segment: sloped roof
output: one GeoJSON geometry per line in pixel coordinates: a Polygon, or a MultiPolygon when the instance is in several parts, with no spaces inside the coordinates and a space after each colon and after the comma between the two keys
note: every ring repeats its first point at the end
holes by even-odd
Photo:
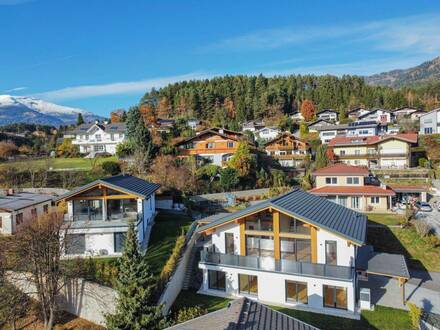
{"type": "Polygon", "coordinates": [[[256,204],[245,209],[226,216],[201,227],[197,230],[200,232],[231,222],[236,219],[245,216],[246,214],[272,207],[290,216],[302,219],[318,227],[337,234],[360,245],[364,244],[366,235],[367,217],[362,214],[345,207],[332,202],[322,197],[320,197],[297,188],[287,193],[256,204]]]}
{"type": "Polygon", "coordinates": [[[323,175],[360,175],[367,176],[369,175],[369,171],[367,167],[361,166],[354,166],[343,163],[336,163],[320,169],[315,170],[312,174],[316,176],[323,175]]]}
{"type": "Polygon", "coordinates": [[[377,109],[372,110],[369,112],[359,116],[358,118],[360,119],[368,116],[379,111],[383,111],[388,113],[392,113],[391,112],[390,110],[382,109],[379,108],[377,109]]]}
{"type": "Polygon", "coordinates": [[[324,109],[320,110],[318,113],[317,111],[317,115],[318,115],[325,112],[330,112],[338,114],[338,112],[333,109],[324,109]]]}
{"type": "Polygon", "coordinates": [[[367,128],[376,127],[380,124],[379,123],[367,121],[368,122],[356,122],[356,126],[355,123],[342,124],[336,125],[328,125],[317,127],[316,130],[321,131],[331,130],[346,129],[350,129],[367,128]]]}
{"type": "Polygon", "coordinates": [[[389,186],[396,192],[425,192],[429,190],[429,189],[427,186],[423,185],[394,185],[394,184],[389,186]]]}
{"type": "Polygon", "coordinates": [[[227,307],[196,318],[168,328],[170,330],[264,330],[268,329],[275,330],[319,330],[319,329],[297,319],[272,309],[256,301],[246,298],[242,298],[230,302],[227,307]]]}
{"type": "Polygon", "coordinates": [[[390,140],[396,139],[402,141],[410,143],[417,143],[418,139],[418,133],[400,133],[395,135],[374,136],[360,137],[336,137],[330,140],[328,144],[330,146],[335,146],[358,145],[371,145],[384,142],[390,140]]]}
{"type": "Polygon", "coordinates": [[[286,137],[290,138],[305,144],[307,145],[309,144],[305,141],[301,139],[296,137],[293,133],[285,132],[272,139],[267,141],[264,145],[267,145],[279,140],[286,137]]]}
{"type": "Polygon", "coordinates": [[[74,130],[66,132],[68,134],[87,134],[87,133],[92,127],[96,126],[108,133],[114,133],[125,132],[126,130],[126,124],[124,123],[110,123],[105,125],[101,123],[98,124],[94,123],[85,123],[76,127],[74,130]]]}
{"type": "Polygon", "coordinates": [[[176,145],[179,145],[187,143],[204,135],[209,134],[213,134],[218,135],[227,139],[230,139],[235,141],[239,141],[239,137],[243,136],[242,132],[237,132],[225,129],[215,128],[209,128],[199,132],[198,134],[192,137],[188,138],[176,143],[176,145]],[[238,137],[230,136],[232,135],[236,135],[238,137]],[[223,130],[223,133],[221,133],[221,130],[223,130]]]}
{"type": "Polygon", "coordinates": [[[0,210],[13,211],[19,210],[30,206],[50,201],[55,197],[49,195],[32,193],[28,192],[18,192],[11,195],[4,196],[0,196],[0,210]]]}
{"type": "Polygon", "coordinates": [[[58,197],[57,200],[62,200],[68,198],[77,194],[92,187],[100,184],[126,192],[128,194],[133,194],[138,196],[142,198],[146,198],[156,191],[161,186],[158,184],[149,182],[145,180],[129,175],[124,174],[114,176],[97,180],[92,182],[88,184],[75,189],[65,194],[58,197]]]}
{"type": "Polygon", "coordinates": [[[381,188],[382,187],[367,185],[369,186],[325,186],[309,190],[310,193],[317,195],[347,195],[368,196],[395,196],[394,190],[381,188]]]}

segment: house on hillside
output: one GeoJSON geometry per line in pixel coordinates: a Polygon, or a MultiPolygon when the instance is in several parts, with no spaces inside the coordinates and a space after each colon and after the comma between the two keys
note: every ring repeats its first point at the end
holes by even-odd
{"type": "Polygon", "coordinates": [[[93,124],[82,124],[72,131],[71,130],[68,134],[73,137],[72,144],[79,146],[80,152],[82,154],[88,154],[88,157],[94,157],[98,154],[109,154],[114,155],[116,152],[116,146],[124,141],[126,137],[126,123],[99,123],[97,122],[93,124]]]}
{"type": "Polygon", "coordinates": [[[336,137],[360,137],[380,135],[386,133],[387,126],[380,124],[375,121],[371,121],[365,122],[360,121],[346,124],[332,125],[325,125],[315,128],[319,133],[320,139],[323,144],[326,144],[330,142],[330,140],[336,137]]]}
{"type": "Polygon", "coordinates": [[[335,125],[331,122],[326,120],[320,119],[319,119],[307,125],[309,132],[318,132],[318,130],[316,130],[320,127],[327,126],[333,126],[335,125]]]}
{"type": "Polygon", "coordinates": [[[252,121],[248,121],[243,123],[242,126],[242,130],[243,132],[248,131],[253,132],[253,133],[259,130],[264,128],[265,126],[264,122],[261,120],[256,120],[252,121]]]}
{"type": "Polygon", "coordinates": [[[302,112],[296,111],[295,111],[291,113],[290,112],[289,116],[292,120],[299,121],[304,121],[304,116],[300,113],[302,112]]]}
{"type": "Polygon", "coordinates": [[[347,117],[350,119],[354,120],[358,120],[359,117],[364,115],[370,112],[371,111],[363,107],[357,107],[359,108],[355,108],[347,112],[347,117]]]}
{"type": "Polygon", "coordinates": [[[20,192],[13,189],[0,191],[0,234],[8,235],[16,233],[22,225],[45,214],[48,214],[52,206],[53,196],[43,194],[39,194],[27,192],[20,192]]]}
{"type": "Polygon", "coordinates": [[[198,160],[214,164],[220,166],[225,166],[227,161],[229,161],[237,149],[239,144],[245,137],[243,133],[233,131],[219,128],[210,128],[197,133],[197,135],[179,142],[175,145],[178,151],[178,156],[181,157],[195,156],[198,160]]]}
{"type": "Polygon", "coordinates": [[[420,123],[420,127],[419,134],[423,135],[436,134],[440,134],[440,108],[438,108],[424,114],[419,117],[420,123]]]}
{"type": "Polygon", "coordinates": [[[374,109],[374,110],[359,116],[358,119],[360,121],[374,121],[378,123],[387,124],[391,123],[395,121],[395,118],[394,113],[387,110],[381,109],[374,109]]]}
{"type": "Polygon", "coordinates": [[[277,127],[265,127],[255,131],[254,134],[255,138],[260,140],[264,142],[265,141],[271,140],[275,138],[281,134],[282,132],[282,130],[277,127]]]}
{"type": "Polygon", "coordinates": [[[393,202],[391,198],[396,195],[394,191],[381,184],[369,176],[369,171],[366,167],[358,166],[353,166],[342,163],[338,163],[314,171],[313,175],[315,179],[315,188],[309,191],[312,194],[324,197],[329,200],[349,208],[360,211],[386,212],[390,210],[393,202]]]}
{"type": "Polygon", "coordinates": [[[336,111],[332,109],[326,109],[319,111],[317,114],[318,119],[320,119],[332,122],[337,122],[338,120],[339,113],[336,111]]]}
{"type": "Polygon", "coordinates": [[[418,109],[411,107],[401,107],[403,108],[398,108],[392,111],[393,115],[398,119],[400,119],[404,117],[408,117],[415,112],[419,111],[418,110],[418,109]]]}
{"type": "Polygon", "coordinates": [[[378,136],[356,137],[337,137],[329,141],[328,145],[333,151],[335,160],[348,164],[366,166],[370,168],[406,168],[411,167],[411,147],[416,146],[418,141],[417,134],[413,133],[378,136]]]}
{"type": "Polygon", "coordinates": [[[161,186],[130,175],[119,175],[94,181],[56,198],[57,203],[63,201],[67,203],[67,213],[64,218],[67,228],[65,257],[82,256],[121,256],[124,240],[130,221],[134,222],[137,229],[139,242],[142,247],[147,245],[156,212],[155,205],[155,191],[161,186]]]}
{"type": "Polygon", "coordinates": [[[366,299],[360,294],[361,284],[358,277],[368,278],[368,274],[377,274],[398,279],[402,286],[410,278],[404,256],[385,253],[376,253],[369,246],[365,246],[367,231],[367,216],[297,188],[287,193],[255,204],[243,210],[217,217],[197,229],[206,242],[202,251],[199,267],[203,272],[203,282],[198,293],[216,296],[232,298],[244,297],[270,305],[282,306],[337,316],[360,319],[359,299],[366,299]]]}
{"type": "Polygon", "coordinates": [[[267,142],[264,146],[267,155],[272,157],[278,160],[281,166],[287,168],[294,168],[301,167],[310,151],[308,144],[304,141],[297,138],[292,134],[287,132],[267,142]]]}

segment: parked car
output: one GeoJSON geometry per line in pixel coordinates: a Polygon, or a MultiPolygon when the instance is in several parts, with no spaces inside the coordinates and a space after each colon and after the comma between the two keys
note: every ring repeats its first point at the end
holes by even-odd
{"type": "Polygon", "coordinates": [[[417,200],[416,205],[419,209],[421,211],[425,212],[429,212],[433,211],[433,210],[430,204],[426,202],[418,201],[417,200]]]}

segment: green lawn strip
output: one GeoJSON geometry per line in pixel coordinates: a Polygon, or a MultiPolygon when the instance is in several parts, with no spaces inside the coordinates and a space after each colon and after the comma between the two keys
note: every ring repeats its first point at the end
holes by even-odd
{"type": "Polygon", "coordinates": [[[160,273],[167,260],[171,254],[176,242],[176,238],[182,233],[182,230],[187,230],[192,222],[191,218],[187,216],[173,214],[169,213],[159,212],[155,220],[155,223],[152,229],[148,248],[146,253],[146,257],[154,274],[158,276],[160,273]]]}
{"type": "Polygon", "coordinates": [[[368,228],[367,238],[368,244],[373,245],[376,251],[382,252],[402,254],[405,256],[410,268],[432,271],[436,272],[440,272],[440,263],[437,261],[440,260],[440,246],[433,247],[426,242],[426,239],[422,238],[416,231],[414,227],[402,228],[391,228],[387,227],[379,228],[372,228],[368,228]]]}
{"type": "Polygon", "coordinates": [[[403,215],[391,214],[383,214],[369,213],[368,216],[369,224],[375,225],[380,224],[389,226],[392,225],[400,225],[400,223],[403,219],[403,215]]]}
{"type": "Polygon", "coordinates": [[[228,303],[229,303],[230,299],[199,294],[194,291],[188,290],[182,290],[175,301],[171,309],[172,312],[174,313],[183,308],[188,307],[199,306],[208,310],[208,312],[211,312],[227,307],[228,303]]]}
{"type": "MultiPolygon", "coordinates": [[[[93,164],[92,160],[85,158],[53,158],[48,161],[44,159],[30,160],[25,160],[14,162],[7,162],[0,164],[0,167],[6,167],[10,166],[15,168],[18,170],[24,170],[31,167],[40,168],[44,168],[48,165],[54,169],[91,169],[93,164]]],[[[98,166],[106,161],[117,161],[117,157],[114,156],[110,157],[104,157],[96,159],[96,165],[98,166]]]]}
{"type": "Polygon", "coordinates": [[[408,312],[402,310],[379,306],[375,306],[375,311],[362,311],[361,316],[361,320],[355,320],[327,315],[320,314],[286,308],[270,306],[274,309],[291,316],[316,327],[327,330],[338,330],[353,329],[362,330],[366,329],[395,330],[411,329],[408,312]]]}

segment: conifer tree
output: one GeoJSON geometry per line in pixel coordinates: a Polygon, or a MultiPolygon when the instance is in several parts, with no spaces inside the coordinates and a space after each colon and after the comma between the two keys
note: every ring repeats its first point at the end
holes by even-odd
{"type": "Polygon", "coordinates": [[[143,155],[139,158],[145,159],[146,164],[150,162],[154,155],[154,147],[151,135],[148,129],[145,125],[142,116],[138,107],[132,107],[128,112],[126,125],[127,129],[127,138],[131,141],[134,148],[133,152],[143,155]]]}
{"type": "Polygon", "coordinates": [[[84,123],[84,121],[83,117],[81,113],[78,113],[77,120],[77,124],[78,126],[84,123]]]}
{"type": "Polygon", "coordinates": [[[145,257],[140,251],[138,246],[137,233],[133,222],[131,222],[126,235],[122,257],[119,260],[119,269],[116,287],[118,295],[115,315],[106,315],[106,324],[108,329],[113,330],[136,330],[147,329],[152,330],[165,328],[166,324],[166,320],[162,314],[162,306],[156,306],[154,291],[156,283],[145,257]]]}
{"type": "Polygon", "coordinates": [[[320,145],[317,149],[316,155],[315,166],[316,169],[322,168],[328,165],[329,161],[327,155],[327,146],[325,145],[320,145]]]}

